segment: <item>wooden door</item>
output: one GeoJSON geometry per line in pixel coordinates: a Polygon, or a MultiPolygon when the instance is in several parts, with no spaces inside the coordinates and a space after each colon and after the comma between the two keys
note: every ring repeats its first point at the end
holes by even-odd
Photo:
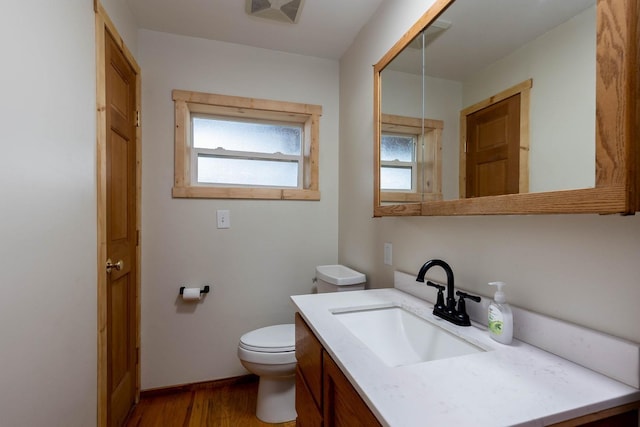
{"type": "Polygon", "coordinates": [[[121,426],[135,401],[137,372],[136,323],[136,275],[137,261],[136,249],[137,241],[136,220],[137,216],[136,193],[136,73],[127,60],[112,37],[107,33],[105,41],[106,123],[106,233],[107,255],[113,267],[107,267],[107,389],[107,422],[109,426],[121,426]]]}
{"type": "Polygon", "coordinates": [[[466,197],[477,197],[518,193],[520,182],[520,95],[519,93],[466,116],[466,123],[467,134],[466,163],[466,197]]]}

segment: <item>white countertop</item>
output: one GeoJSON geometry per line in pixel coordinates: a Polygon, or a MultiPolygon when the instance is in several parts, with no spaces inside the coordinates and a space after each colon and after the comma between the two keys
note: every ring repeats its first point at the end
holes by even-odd
{"type": "Polygon", "coordinates": [[[640,400],[639,390],[515,339],[511,345],[503,345],[492,340],[484,327],[476,324],[470,327],[460,327],[432,316],[432,304],[396,289],[372,290],[291,296],[296,307],[333,359],[340,367],[380,422],[386,426],[396,427],[452,425],[457,427],[472,426],[543,426],[640,400]],[[384,305],[389,303],[396,304],[489,351],[446,359],[396,367],[388,367],[366,346],[351,334],[330,311],[337,309],[351,309],[366,306],[384,305]]]}

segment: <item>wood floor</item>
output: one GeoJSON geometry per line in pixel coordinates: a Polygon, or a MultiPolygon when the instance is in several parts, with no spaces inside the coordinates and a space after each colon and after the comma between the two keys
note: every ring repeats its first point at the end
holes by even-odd
{"type": "Polygon", "coordinates": [[[216,427],[295,427],[295,421],[276,424],[264,423],[256,418],[255,413],[258,383],[256,378],[247,377],[237,381],[233,381],[212,387],[189,387],[182,391],[178,390],[170,393],[143,393],[141,400],[130,415],[125,425],[127,427],[197,427],[201,426],[216,427]]]}

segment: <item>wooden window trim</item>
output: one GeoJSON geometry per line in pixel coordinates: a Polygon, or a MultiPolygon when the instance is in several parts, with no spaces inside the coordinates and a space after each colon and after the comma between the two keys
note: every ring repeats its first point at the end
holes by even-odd
{"type": "Polygon", "coordinates": [[[172,191],[173,198],[198,198],[303,200],[316,201],[320,200],[319,181],[319,119],[322,114],[322,107],[317,105],[268,100],[177,90],[172,90],[172,96],[175,108],[174,185],[172,191]],[[235,187],[192,185],[191,172],[190,122],[192,113],[201,113],[243,118],[294,122],[304,124],[303,156],[303,189],[291,189],[248,187],[235,187]]]}
{"type": "Polygon", "coordinates": [[[442,200],[441,180],[442,148],[441,137],[444,124],[443,120],[424,119],[387,114],[381,114],[381,132],[418,135],[419,141],[416,155],[418,177],[416,191],[412,192],[390,191],[380,191],[380,202],[419,202],[429,200],[442,200]],[[432,163],[434,167],[423,180],[423,175],[426,163],[432,163]],[[425,189],[424,183],[428,183],[425,189]]]}

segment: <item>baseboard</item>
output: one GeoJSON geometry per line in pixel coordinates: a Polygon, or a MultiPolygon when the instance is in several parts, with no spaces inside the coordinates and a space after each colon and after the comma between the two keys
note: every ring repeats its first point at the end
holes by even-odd
{"type": "Polygon", "coordinates": [[[192,383],[142,390],[140,393],[140,398],[142,399],[180,393],[206,389],[212,389],[254,382],[258,382],[259,378],[257,375],[250,374],[240,376],[216,380],[192,383]]]}

